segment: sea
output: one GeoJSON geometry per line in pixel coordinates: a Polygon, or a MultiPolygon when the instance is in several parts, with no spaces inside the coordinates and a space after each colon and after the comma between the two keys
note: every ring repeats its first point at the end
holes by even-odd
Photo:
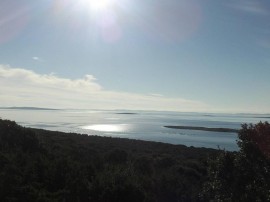
{"type": "Polygon", "coordinates": [[[53,109],[31,108],[0,108],[0,118],[5,119],[12,120],[25,127],[45,129],[52,131],[59,131],[73,133],[134,139],[184,145],[188,146],[220,149],[224,149],[230,151],[234,151],[238,150],[237,143],[237,133],[233,132],[218,132],[197,130],[177,129],[167,128],[163,126],[187,126],[198,127],[223,128],[240,129],[242,124],[247,123],[257,123],[260,121],[264,122],[266,121],[270,122],[270,114],[236,114],[214,113],[200,113],[149,111],[110,110],[69,109],[53,109]]]}

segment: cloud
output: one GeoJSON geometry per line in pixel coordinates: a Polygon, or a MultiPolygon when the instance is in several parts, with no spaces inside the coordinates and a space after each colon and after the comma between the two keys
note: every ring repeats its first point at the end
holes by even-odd
{"type": "Polygon", "coordinates": [[[206,111],[210,108],[204,103],[197,101],[188,100],[180,98],[168,98],[166,97],[122,92],[110,91],[103,89],[94,76],[90,75],[85,75],[84,78],[74,79],[63,78],[52,74],[41,74],[28,70],[20,68],[13,68],[9,66],[0,65],[0,102],[2,106],[28,106],[41,107],[64,108],[78,108],[101,109],[123,109],[146,110],[190,111],[206,111]]]}
{"type": "Polygon", "coordinates": [[[156,97],[163,97],[163,95],[161,94],[156,93],[152,93],[149,95],[156,97]]]}
{"type": "Polygon", "coordinates": [[[239,9],[238,10],[253,14],[262,15],[268,15],[269,13],[269,12],[264,5],[260,0],[238,0],[236,1],[231,2],[233,3],[229,3],[229,6],[235,9],[239,9]]]}
{"type": "Polygon", "coordinates": [[[37,61],[42,61],[44,60],[39,57],[35,56],[31,58],[34,60],[37,61]]]}

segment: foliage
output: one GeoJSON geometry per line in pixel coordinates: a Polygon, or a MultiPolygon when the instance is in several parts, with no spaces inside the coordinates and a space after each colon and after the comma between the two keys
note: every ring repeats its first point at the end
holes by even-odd
{"type": "Polygon", "coordinates": [[[143,141],[104,137],[82,135],[25,128],[19,126],[14,122],[0,119],[0,200],[4,202],[26,201],[49,202],[63,201],[68,202],[90,201],[99,202],[119,202],[123,201],[137,202],[198,201],[198,195],[205,180],[206,170],[206,161],[208,156],[217,154],[216,150],[173,145],[143,141]]]}
{"type": "Polygon", "coordinates": [[[202,194],[202,198],[207,201],[270,201],[270,160],[269,156],[270,146],[270,126],[268,122],[263,123],[261,122],[255,125],[249,124],[251,125],[244,124],[238,134],[239,139],[238,144],[240,151],[232,153],[224,151],[214,160],[210,162],[209,172],[209,180],[205,185],[204,190],[202,194]]]}
{"type": "Polygon", "coordinates": [[[248,150],[260,150],[256,152],[260,152],[263,154],[267,157],[270,158],[270,124],[267,122],[264,123],[260,122],[258,124],[254,125],[248,125],[246,124],[242,125],[242,130],[239,131],[239,139],[238,144],[241,149],[241,152],[246,154],[249,155],[253,153],[248,150]]]}

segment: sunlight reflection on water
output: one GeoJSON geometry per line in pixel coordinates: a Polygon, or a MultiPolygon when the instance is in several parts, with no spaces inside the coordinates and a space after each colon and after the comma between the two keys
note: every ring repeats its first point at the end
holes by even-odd
{"type": "Polygon", "coordinates": [[[128,128],[128,124],[97,124],[95,125],[90,125],[81,127],[82,129],[98,131],[107,132],[122,132],[126,131],[129,127],[128,128]]]}

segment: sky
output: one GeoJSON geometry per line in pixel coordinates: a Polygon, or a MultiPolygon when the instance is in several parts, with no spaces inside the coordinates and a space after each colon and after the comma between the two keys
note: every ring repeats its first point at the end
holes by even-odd
{"type": "Polygon", "coordinates": [[[0,0],[0,107],[22,106],[59,108],[155,110],[164,111],[246,113],[270,113],[270,0],[264,0],[146,0],[61,0],[0,0]]]}

